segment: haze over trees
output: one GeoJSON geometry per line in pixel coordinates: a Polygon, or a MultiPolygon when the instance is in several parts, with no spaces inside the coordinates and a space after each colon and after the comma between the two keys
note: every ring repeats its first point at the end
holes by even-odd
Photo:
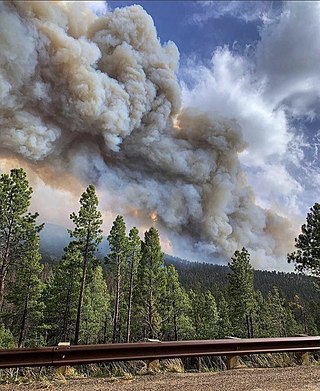
{"type": "MultiPolygon", "coordinates": [[[[69,341],[73,344],[140,341],[149,338],[164,340],[202,339],[223,338],[230,335],[238,337],[270,337],[294,335],[298,333],[317,334],[320,324],[317,312],[319,301],[317,292],[312,290],[312,280],[305,278],[308,287],[303,291],[303,285],[286,284],[291,279],[298,283],[301,276],[262,272],[255,272],[250,262],[250,253],[244,248],[235,251],[227,269],[214,265],[165,261],[165,255],[161,248],[159,231],[153,226],[145,232],[142,241],[137,227],[127,228],[123,216],[116,216],[108,237],[110,251],[104,255],[104,260],[98,258],[98,246],[102,239],[102,215],[99,209],[99,202],[94,186],[88,186],[80,197],[80,211],[71,213],[70,218],[75,228],[69,231],[71,239],[59,261],[51,264],[42,259],[39,249],[39,233],[43,226],[36,223],[38,215],[29,213],[32,190],[23,169],[13,169],[10,173],[0,175],[0,288],[0,347],[52,345],[62,341],[69,341]],[[266,275],[269,282],[266,286],[266,275]]],[[[319,205],[315,204],[307,218],[307,222],[296,242],[298,251],[288,256],[290,261],[295,261],[299,270],[310,270],[319,275],[317,260],[311,261],[317,254],[319,243],[318,221],[319,205]]]]}

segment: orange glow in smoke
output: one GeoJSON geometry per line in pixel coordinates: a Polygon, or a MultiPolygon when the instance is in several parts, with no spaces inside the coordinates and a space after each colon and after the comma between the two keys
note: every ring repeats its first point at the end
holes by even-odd
{"type": "Polygon", "coordinates": [[[174,128],[181,130],[180,122],[176,117],[174,118],[173,119],[173,124],[174,128]]]}
{"type": "Polygon", "coordinates": [[[128,212],[130,213],[128,214],[134,217],[138,217],[140,214],[140,213],[139,209],[135,208],[131,208],[128,212]]]}
{"type": "Polygon", "coordinates": [[[150,215],[150,217],[152,221],[152,223],[156,223],[158,219],[158,216],[156,212],[154,210],[150,215]]]}

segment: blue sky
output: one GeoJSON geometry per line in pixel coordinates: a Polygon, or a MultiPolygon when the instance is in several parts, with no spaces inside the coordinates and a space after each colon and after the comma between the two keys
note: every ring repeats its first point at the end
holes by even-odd
{"type": "Polygon", "coordinates": [[[259,37],[258,28],[261,24],[260,20],[248,21],[227,15],[217,18],[211,18],[200,23],[195,22],[193,19],[197,14],[205,12],[197,2],[189,1],[112,1],[108,3],[110,8],[114,9],[118,7],[123,7],[135,4],[139,4],[152,16],[160,39],[162,43],[172,40],[178,46],[182,62],[189,56],[197,56],[202,62],[207,62],[211,59],[212,54],[216,47],[221,46],[228,45],[232,47],[237,45],[237,49],[243,50],[246,45],[254,43],[259,37]]]}

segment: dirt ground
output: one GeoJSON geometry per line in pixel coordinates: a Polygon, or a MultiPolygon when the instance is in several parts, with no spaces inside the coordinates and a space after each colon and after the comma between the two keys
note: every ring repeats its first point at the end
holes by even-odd
{"type": "Polygon", "coordinates": [[[290,391],[320,391],[320,366],[306,366],[302,367],[255,369],[245,369],[219,372],[201,373],[171,373],[139,376],[131,379],[119,379],[85,378],[51,382],[38,382],[31,384],[14,384],[0,385],[0,391],[33,391],[37,390],[78,391],[194,391],[277,391],[281,390],[290,391]]]}

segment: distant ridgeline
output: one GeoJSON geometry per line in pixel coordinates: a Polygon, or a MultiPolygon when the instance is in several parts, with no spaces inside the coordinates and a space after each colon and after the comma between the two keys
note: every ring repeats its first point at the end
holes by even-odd
{"type": "MultiPolygon", "coordinates": [[[[304,304],[306,311],[318,326],[320,323],[320,315],[318,310],[320,305],[320,299],[317,290],[317,278],[301,274],[272,271],[268,271],[254,270],[254,289],[259,290],[265,297],[275,286],[284,298],[289,302],[294,300],[298,296],[304,304]]],[[[167,255],[165,257],[165,263],[173,265],[178,272],[181,284],[186,290],[192,289],[198,291],[211,291],[215,297],[219,297],[220,292],[227,294],[228,279],[227,277],[230,270],[228,266],[212,264],[201,262],[192,262],[167,255]]]]}
{"type": "MultiPolygon", "coordinates": [[[[228,266],[205,263],[206,262],[192,262],[168,255],[165,255],[165,264],[171,264],[177,269],[181,283],[186,290],[192,289],[211,290],[215,295],[219,291],[224,290],[228,283],[227,275],[230,271],[228,266]]],[[[273,271],[268,271],[254,270],[254,288],[261,291],[263,294],[267,294],[274,287],[278,288],[287,300],[291,300],[297,294],[304,300],[308,302],[315,300],[315,288],[316,278],[310,276],[293,273],[289,273],[273,271]]]]}

